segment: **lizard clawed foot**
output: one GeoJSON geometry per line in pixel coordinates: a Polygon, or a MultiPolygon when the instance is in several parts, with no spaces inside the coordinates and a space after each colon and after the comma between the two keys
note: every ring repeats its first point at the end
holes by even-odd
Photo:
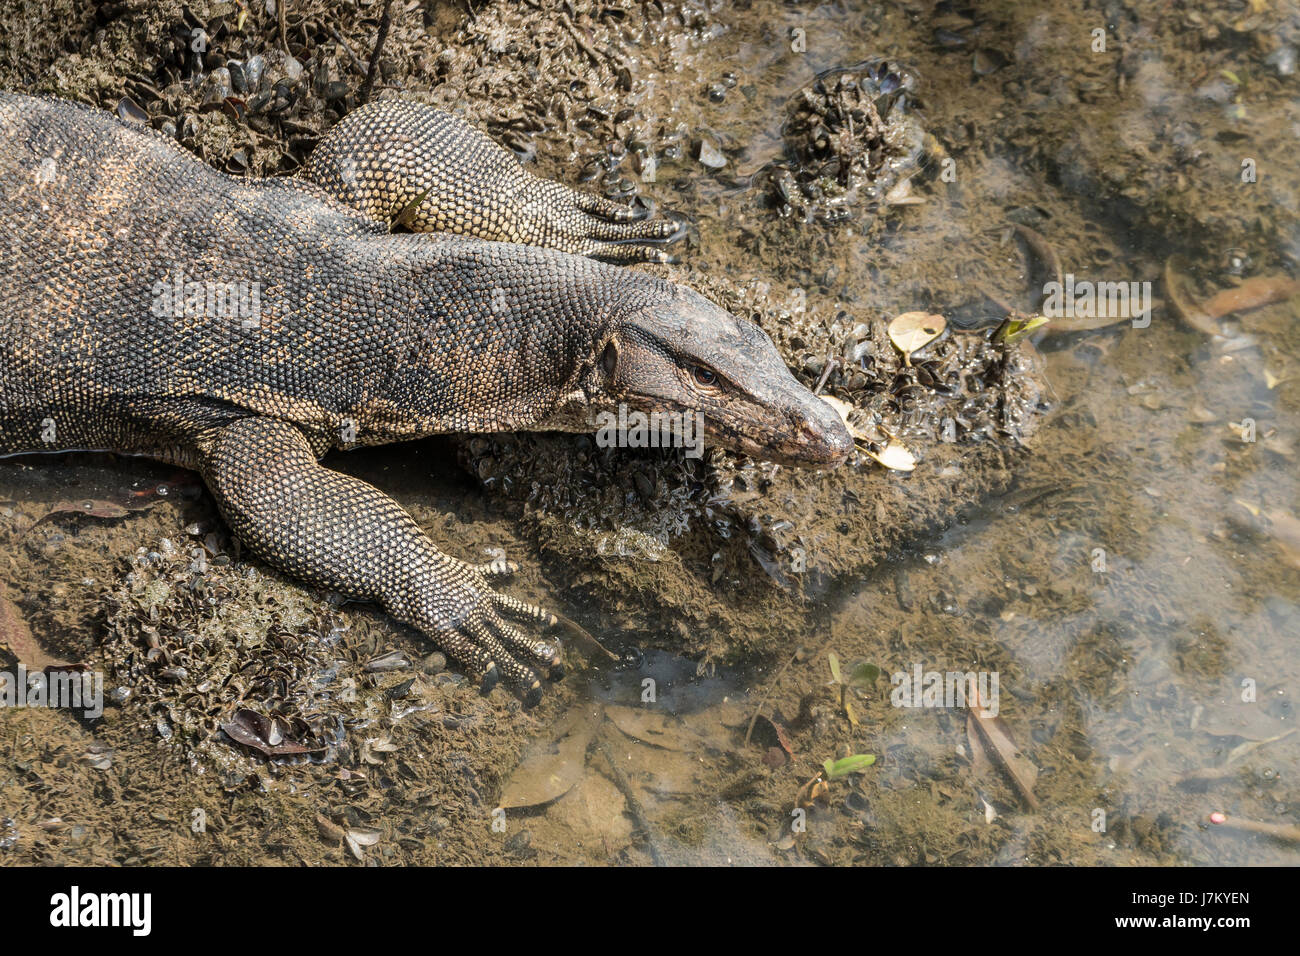
{"type": "Polygon", "coordinates": [[[651,208],[627,206],[600,196],[579,191],[557,183],[548,183],[538,192],[534,215],[540,227],[534,241],[578,255],[593,256],[617,263],[651,262],[677,262],[677,258],[660,247],[675,243],[687,233],[684,224],[670,218],[654,216],[651,208]]]}
{"type": "Polygon", "coordinates": [[[550,680],[558,680],[565,674],[562,653],[559,643],[531,637],[505,619],[512,618],[549,628],[560,622],[560,617],[544,609],[496,591],[488,586],[483,571],[494,574],[509,573],[508,562],[495,561],[483,568],[457,562],[461,568],[453,594],[445,590],[433,597],[435,604],[417,616],[416,623],[487,692],[502,681],[530,707],[539,702],[542,694],[542,670],[550,680]],[[448,613],[447,600],[453,601],[459,613],[448,613]]]}
{"type": "Polygon", "coordinates": [[[617,224],[623,224],[627,235],[599,239],[590,243],[584,254],[595,256],[608,261],[625,264],[639,262],[674,264],[680,262],[680,257],[660,247],[675,245],[687,234],[686,223],[670,216],[654,217],[653,208],[638,210],[595,196],[584,195],[583,199],[601,204],[599,208],[618,210],[630,218],[611,220],[617,224]]]}
{"type": "MultiPolygon", "coordinates": [[[[562,629],[568,632],[570,639],[583,649],[583,654],[602,656],[612,663],[617,663],[620,658],[608,650],[583,627],[565,616],[553,613],[539,606],[527,604],[509,596],[497,593],[496,597],[499,607],[503,612],[521,619],[533,621],[548,629],[562,629]]],[[[548,673],[549,680],[556,681],[562,679],[568,671],[564,660],[557,656],[548,673]]]]}

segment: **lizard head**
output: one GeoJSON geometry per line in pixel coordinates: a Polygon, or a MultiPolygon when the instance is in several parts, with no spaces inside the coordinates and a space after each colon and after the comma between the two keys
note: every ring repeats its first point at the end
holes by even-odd
{"type": "Polygon", "coordinates": [[[621,405],[628,411],[686,416],[702,425],[704,442],[757,458],[793,465],[828,467],[843,463],[853,448],[853,441],[838,413],[792,377],[770,337],[756,325],[731,314],[689,289],[671,285],[669,294],[614,321],[598,348],[585,390],[592,410],[604,412],[605,420],[621,405]]]}

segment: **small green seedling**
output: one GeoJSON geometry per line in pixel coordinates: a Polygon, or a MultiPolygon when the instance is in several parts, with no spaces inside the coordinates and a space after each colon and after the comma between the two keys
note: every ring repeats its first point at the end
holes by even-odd
{"type": "Polygon", "coordinates": [[[832,651],[827,654],[832,677],[832,683],[839,686],[841,708],[852,725],[856,727],[859,723],[851,704],[849,690],[856,689],[864,690],[872,685],[880,675],[880,670],[876,665],[864,662],[857,664],[849,674],[847,680],[843,676],[839,659],[836,653],[832,651]]]}
{"type": "Polygon", "coordinates": [[[876,759],[875,755],[867,754],[855,754],[836,760],[827,759],[823,765],[825,779],[829,782],[850,775],[848,774],[863,772],[867,768],[873,765],[876,759]]]}
{"type": "Polygon", "coordinates": [[[1039,315],[1032,316],[1010,316],[999,325],[992,338],[994,343],[1012,344],[1024,338],[1032,332],[1050,321],[1047,317],[1039,315]]]}

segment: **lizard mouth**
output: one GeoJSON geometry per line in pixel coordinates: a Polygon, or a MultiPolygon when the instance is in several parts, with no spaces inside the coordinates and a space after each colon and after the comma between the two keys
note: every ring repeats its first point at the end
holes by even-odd
{"type": "Polygon", "coordinates": [[[687,407],[677,402],[658,397],[653,400],[630,402],[621,410],[607,409],[586,419],[580,430],[594,428],[615,433],[640,428],[649,436],[647,444],[662,445],[672,443],[703,452],[714,446],[757,459],[792,466],[820,469],[836,467],[848,458],[854,447],[852,438],[843,422],[829,405],[824,406],[827,414],[821,414],[822,401],[796,412],[774,413],[769,417],[739,413],[732,409],[687,407]]]}
{"type": "Polygon", "coordinates": [[[819,469],[836,467],[847,460],[854,447],[852,437],[843,423],[829,406],[832,417],[808,416],[784,428],[752,419],[706,419],[706,437],[711,437],[720,445],[734,452],[785,465],[819,469]]]}

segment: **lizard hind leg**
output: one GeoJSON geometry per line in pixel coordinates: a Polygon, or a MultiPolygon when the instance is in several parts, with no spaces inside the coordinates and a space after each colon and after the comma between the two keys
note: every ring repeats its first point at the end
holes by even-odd
{"type": "Polygon", "coordinates": [[[300,175],[371,219],[419,232],[451,233],[488,240],[528,244],[623,262],[672,260],[660,246],[678,240],[683,232],[679,224],[666,218],[648,218],[636,209],[532,175],[509,151],[460,118],[431,106],[403,99],[390,98],[374,101],[349,114],[327,133],[317,145],[300,175]]]}
{"type": "Polygon", "coordinates": [[[377,602],[393,617],[418,629],[488,689],[502,677],[529,704],[541,696],[541,680],[535,668],[553,666],[559,654],[551,644],[529,638],[503,620],[498,612],[502,598],[473,567],[443,554],[399,504],[369,483],[320,465],[306,436],[290,423],[267,418],[245,418],[214,430],[200,444],[200,469],[227,523],[251,551],[295,577],[355,598],[377,602]]]}

